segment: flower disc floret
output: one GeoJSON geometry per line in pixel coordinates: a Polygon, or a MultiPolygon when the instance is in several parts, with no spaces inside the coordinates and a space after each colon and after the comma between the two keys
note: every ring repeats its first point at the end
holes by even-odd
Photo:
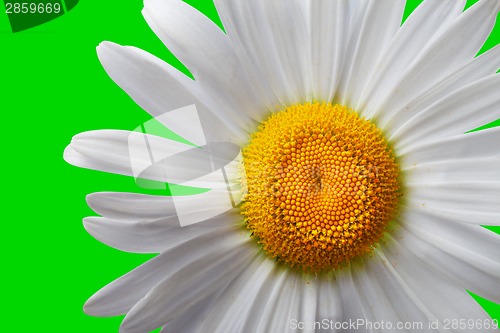
{"type": "Polygon", "coordinates": [[[248,228],[267,254],[290,266],[314,272],[335,269],[341,264],[370,251],[372,247],[381,237],[388,223],[394,218],[399,197],[398,167],[394,155],[382,133],[373,123],[360,117],[357,113],[343,106],[323,103],[307,103],[294,105],[274,114],[261,124],[243,151],[246,180],[246,191],[242,211],[248,228]]]}

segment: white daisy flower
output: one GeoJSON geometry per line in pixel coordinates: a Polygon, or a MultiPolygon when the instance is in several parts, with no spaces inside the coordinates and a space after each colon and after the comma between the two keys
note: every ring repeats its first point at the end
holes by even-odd
{"type": "Polygon", "coordinates": [[[75,136],[63,155],[67,162],[78,166],[153,180],[207,188],[208,192],[180,197],[119,193],[95,193],[88,196],[89,206],[102,217],[89,217],[83,221],[88,232],[104,243],[121,250],[159,255],[98,291],[85,305],[85,313],[97,316],[126,315],[120,330],[124,333],[144,333],[163,326],[162,332],[368,332],[437,331],[476,332],[495,330],[495,324],[466,290],[500,303],[500,238],[480,225],[500,225],[500,127],[463,134],[500,117],[500,45],[475,58],[492,29],[500,8],[500,0],[482,0],[463,12],[466,0],[424,1],[401,26],[405,0],[215,0],[225,33],[198,11],[179,0],[146,0],[143,14],[149,25],[167,46],[194,74],[194,81],[161,60],[141,50],[106,42],[98,47],[98,57],[111,78],[145,110],[201,149],[156,135],[114,130],[92,131],[75,136]],[[194,104],[202,122],[186,121],[194,104]]]}

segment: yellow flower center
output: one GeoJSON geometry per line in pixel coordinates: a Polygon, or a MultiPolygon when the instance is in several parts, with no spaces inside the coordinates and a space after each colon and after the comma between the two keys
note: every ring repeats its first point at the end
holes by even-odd
{"type": "Polygon", "coordinates": [[[290,266],[313,272],[318,272],[333,269],[357,256],[370,251],[372,247],[381,237],[388,222],[394,217],[399,197],[398,167],[393,154],[380,130],[369,121],[359,117],[357,113],[343,106],[317,103],[307,103],[294,105],[274,114],[261,124],[243,151],[246,180],[244,186],[246,190],[242,211],[248,228],[267,254],[290,266]]]}

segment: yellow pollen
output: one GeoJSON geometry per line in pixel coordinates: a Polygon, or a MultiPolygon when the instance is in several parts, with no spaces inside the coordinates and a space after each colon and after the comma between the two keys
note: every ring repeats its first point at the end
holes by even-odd
{"type": "Polygon", "coordinates": [[[246,180],[244,186],[246,190],[242,210],[248,228],[267,254],[290,266],[313,272],[318,272],[333,269],[359,255],[369,252],[374,244],[380,239],[388,222],[394,217],[399,197],[398,167],[393,154],[380,130],[369,121],[359,117],[357,113],[343,106],[319,103],[294,105],[274,114],[261,124],[243,151],[246,180]]]}

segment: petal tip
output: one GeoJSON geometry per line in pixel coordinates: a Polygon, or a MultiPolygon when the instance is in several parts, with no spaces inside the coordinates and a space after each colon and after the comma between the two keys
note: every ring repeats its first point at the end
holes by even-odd
{"type": "Polygon", "coordinates": [[[70,143],[64,150],[63,153],[63,160],[72,165],[76,165],[75,159],[76,157],[76,152],[70,143]]]}
{"type": "Polygon", "coordinates": [[[94,210],[94,208],[96,205],[98,201],[99,196],[98,193],[91,193],[87,195],[86,195],[85,199],[87,204],[90,208],[94,210]]]}
{"type": "Polygon", "coordinates": [[[100,317],[103,315],[100,315],[99,307],[96,302],[95,299],[95,295],[91,297],[84,303],[83,308],[83,312],[87,315],[96,317],[100,317]]]}

